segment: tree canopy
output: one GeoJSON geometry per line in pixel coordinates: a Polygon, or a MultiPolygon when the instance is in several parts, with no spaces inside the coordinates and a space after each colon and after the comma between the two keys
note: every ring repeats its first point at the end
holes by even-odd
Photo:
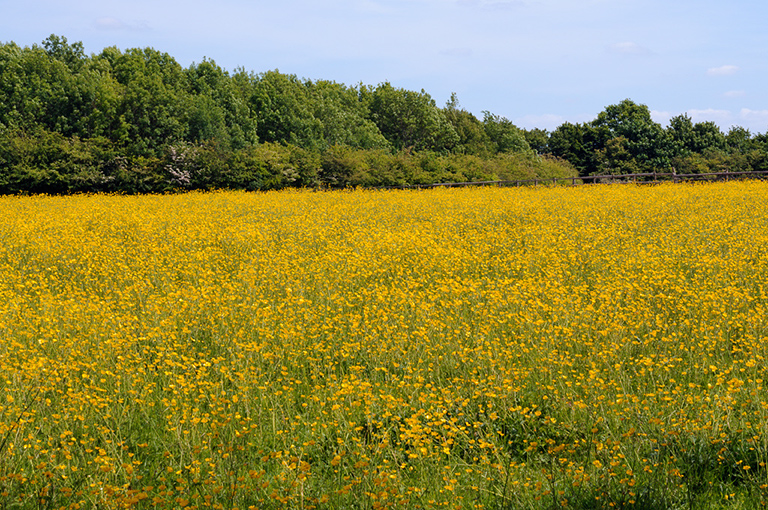
{"type": "Polygon", "coordinates": [[[712,122],[694,123],[686,114],[673,118],[666,129],[652,120],[648,107],[628,99],[608,107],[592,121],[580,124],[565,123],[553,131],[520,129],[504,117],[485,111],[481,120],[461,107],[455,94],[440,108],[426,91],[403,90],[390,83],[346,85],[324,80],[309,80],[274,70],[258,73],[238,69],[230,73],[208,58],[184,68],[169,54],[150,48],[104,48],[100,53],[87,55],[81,42],[70,43],[65,37],[52,35],[41,44],[23,48],[12,42],[0,45],[0,192],[136,191],[159,191],[175,187],[238,187],[260,189],[290,185],[393,185],[461,179],[491,179],[511,176],[564,175],[632,172],[677,168],[682,172],[699,172],[714,168],[766,168],[766,137],[735,126],[725,134],[712,122]]]}

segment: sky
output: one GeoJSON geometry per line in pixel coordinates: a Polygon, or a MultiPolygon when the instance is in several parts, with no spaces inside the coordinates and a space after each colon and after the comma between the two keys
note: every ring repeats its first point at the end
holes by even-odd
{"type": "Polygon", "coordinates": [[[334,81],[348,85],[390,83],[397,87],[426,92],[442,107],[454,92],[463,108],[482,118],[484,110],[506,118],[520,127],[552,130],[564,122],[589,122],[607,106],[627,99],[648,106],[655,121],[665,126],[675,115],[686,114],[696,122],[715,121],[725,133],[732,126],[746,127],[754,134],[768,132],[768,3],[763,0],[333,0],[218,0],[214,1],[184,0],[28,0],[24,2],[0,0],[0,42],[29,46],[39,44],[51,34],[82,42],[88,55],[113,45],[121,49],[150,47],[171,54],[184,68],[207,57],[230,72],[240,68],[257,73],[276,69],[305,79],[334,81]]]}

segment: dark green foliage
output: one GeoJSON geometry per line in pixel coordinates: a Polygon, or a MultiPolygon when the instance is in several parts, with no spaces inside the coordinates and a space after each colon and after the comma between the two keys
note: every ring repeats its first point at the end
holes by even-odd
{"type": "Polygon", "coordinates": [[[530,148],[538,154],[547,154],[550,152],[549,147],[549,134],[547,130],[536,128],[528,130],[522,130],[523,135],[530,148]]]}
{"type": "Polygon", "coordinates": [[[83,45],[80,41],[69,45],[66,37],[60,37],[52,34],[43,42],[43,46],[47,54],[53,59],[62,62],[72,71],[78,71],[82,68],[86,58],[83,45]]]}
{"type": "Polygon", "coordinates": [[[285,75],[275,71],[270,71],[259,76],[254,82],[251,97],[251,107],[258,118],[257,129],[259,140],[267,142],[288,142],[314,149],[319,149],[318,144],[322,127],[321,122],[315,118],[309,107],[307,87],[293,75],[285,75]]]}
{"type": "Polygon", "coordinates": [[[396,88],[389,84],[350,87],[330,81],[308,81],[272,70],[258,75],[240,69],[231,75],[208,58],[185,69],[170,55],[150,48],[121,50],[107,47],[100,54],[86,55],[81,43],[70,44],[65,38],[53,35],[40,46],[22,48],[11,42],[0,46],[0,191],[6,193],[31,192],[65,193],[83,191],[161,192],[174,189],[238,188],[256,190],[296,186],[391,186],[465,180],[494,179],[507,175],[527,176],[541,166],[530,158],[510,163],[496,158],[495,154],[528,150],[520,131],[506,119],[487,116],[485,123],[458,107],[456,95],[444,110],[437,107],[429,94],[396,88]]]}
{"type": "Polygon", "coordinates": [[[358,90],[328,81],[306,82],[309,89],[309,102],[312,107],[312,114],[321,124],[321,145],[326,148],[336,145],[344,145],[366,149],[390,149],[390,144],[370,118],[366,104],[362,101],[358,90]]]}
{"type": "Polygon", "coordinates": [[[126,51],[116,59],[112,71],[117,81],[122,87],[121,102],[117,114],[121,130],[128,130],[121,141],[127,145],[130,154],[143,155],[160,155],[165,146],[184,140],[188,133],[188,126],[183,119],[187,111],[183,87],[185,83],[183,69],[170,55],[149,48],[142,50],[135,49],[126,51]]]}
{"type": "Polygon", "coordinates": [[[199,64],[194,64],[185,71],[188,81],[189,104],[187,121],[189,125],[187,140],[191,142],[201,142],[214,139],[228,147],[239,149],[251,144],[257,143],[258,139],[256,118],[249,105],[251,89],[250,77],[244,72],[239,72],[232,77],[212,61],[205,60],[199,64]]]}
{"type": "Polygon", "coordinates": [[[11,193],[18,193],[32,190],[36,192],[53,193],[99,190],[107,191],[112,188],[112,183],[119,177],[110,165],[115,160],[116,154],[108,140],[101,138],[92,138],[85,141],[75,137],[67,138],[60,134],[40,129],[30,134],[19,130],[8,130],[0,134],[0,164],[4,170],[0,174],[0,188],[11,193]]]}
{"type": "Polygon", "coordinates": [[[373,187],[398,186],[443,183],[489,181],[523,181],[531,179],[569,179],[576,175],[575,170],[566,162],[549,157],[541,157],[530,154],[500,154],[486,158],[468,154],[450,155],[432,151],[413,152],[406,150],[393,154],[383,150],[379,151],[355,149],[345,146],[334,146],[323,154],[320,181],[329,187],[369,186],[373,187]]]}
{"type": "Polygon", "coordinates": [[[483,125],[486,133],[492,144],[493,152],[503,153],[512,152],[526,152],[531,150],[522,131],[507,119],[491,113],[485,110],[484,114],[483,125]]]}
{"type": "Polygon", "coordinates": [[[701,154],[705,151],[722,150],[725,148],[725,139],[723,135],[715,124],[711,122],[705,122],[693,124],[692,120],[686,115],[680,115],[671,119],[667,131],[670,137],[675,151],[680,155],[687,155],[693,153],[701,154]]]}
{"type": "Polygon", "coordinates": [[[558,127],[550,136],[548,147],[551,154],[570,162],[578,171],[579,175],[589,175],[597,172],[599,168],[597,153],[601,146],[598,134],[594,128],[588,124],[573,124],[566,122],[558,127]]]}
{"type": "Polygon", "coordinates": [[[458,136],[458,142],[453,149],[453,153],[466,154],[471,154],[481,156],[485,156],[491,154],[491,140],[486,132],[484,124],[480,121],[471,113],[461,108],[457,97],[454,92],[443,111],[444,115],[455,131],[458,136]]]}
{"type": "MultiPolygon", "coordinates": [[[[107,69],[99,60],[78,60],[70,65],[78,67],[75,73],[64,60],[54,58],[40,47],[21,48],[11,43],[0,46],[0,126],[25,129],[42,128],[60,133],[66,136],[78,136],[85,137],[109,135],[111,130],[109,123],[115,116],[119,93],[114,82],[107,69]]],[[[65,52],[60,42],[54,52],[65,52]]]]}
{"type": "Polygon", "coordinates": [[[252,190],[277,189],[287,187],[315,187],[318,183],[318,174],[320,167],[320,158],[318,154],[296,146],[270,143],[265,143],[257,146],[250,146],[233,153],[229,165],[231,173],[231,187],[252,190]]]}
{"type": "Polygon", "coordinates": [[[624,136],[619,136],[607,140],[602,148],[597,151],[595,155],[598,166],[598,172],[604,174],[633,174],[653,171],[653,166],[644,165],[632,152],[633,147],[630,141],[624,136]]]}
{"type": "Polygon", "coordinates": [[[563,123],[545,141],[541,133],[526,133],[526,138],[533,141],[539,153],[546,152],[568,161],[577,168],[580,175],[625,174],[675,171],[679,174],[697,174],[718,172],[764,170],[768,167],[765,139],[764,135],[753,135],[744,128],[734,127],[725,136],[713,122],[694,123],[686,114],[672,118],[666,130],[651,120],[649,107],[637,104],[627,99],[616,105],[609,106],[591,122],[580,124],[563,123]]]}
{"type": "Polygon", "coordinates": [[[232,75],[207,58],[185,69],[170,55],[150,48],[121,50],[112,46],[87,56],[81,42],[70,43],[65,37],[52,35],[39,46],[21,47],[12,42],[0,45],[0,193],[65,193],[85,191],[160,192],[176,189],[234,188],[256,190],[298,186],[398,186],[463,181],[534,179],[676,170],[679,174],[768,169],[768,138],[736,126],[724,135],[713,122],[694,123],[685,114],[672,119],[667,130],[651,120],[649,108],[629,100],[607,107],[594,121],[581,124],[565,123],[550,133],[541,129],[521,130],[508,119],[485,111],[482,121],[461,107],[456,94],[440,109],[428,93],[400,89],[390,84],[348,86],[325,80],[311,81],[272,70],[258,75],[239,68],[232,75]]]}
{"type": "Polygon", "coordinates": [[[424,91],[416,92],[396,88],[387,82],[365,92],[363,96],[368,103],[371,118],[385,138],[398,150],[402,149],[444,151],[451,151],[460,141],[458,135],[442,110],[437,107],[433,99],[424,91]]]}
{"type": "Polygon", "coordinates": [[[659,124],[654,122],[647,106],[637,104],[627,99],[616,105],[609,106],[590,124],[596,131],[596,135],[594,148],[598,153],[598,172],[608,174],[637,173],[642,172],[663,171],[671,167],[670,159],[673,155],[673,147],[668,134],[659,124]]]}

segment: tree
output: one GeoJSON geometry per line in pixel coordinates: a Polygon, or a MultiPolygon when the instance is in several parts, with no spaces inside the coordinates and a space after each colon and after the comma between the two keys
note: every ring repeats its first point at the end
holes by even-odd
{"type": "Polygon", "coordinates": [[[729,151],[735,153],[746,153],[758,147],[758,144],[753,141],[752,135],[749,129],[733,125],[725,136],[725,144],[729,151]]]}
{"type": "Polygon", "coordinates": [[[631,153],[628,148],[629,143],[625,137],[619,136],[608,140],[602,148],[598,150],[596,155],[601,174],[616,175],[642,173],[643,169],[639,165],[636,159],[631,153]]]}
{"type": "Polygon", "coordinates": [[[715,123],[710,121],[696,123],[694,126],[694,144],[693,148],[694,152],[703,153],[707,151],[718,150],[724,150],[726,146],[725,138],[723,134],[715,123]]]}
{"type": "Polygon", "coordinates": [[[443,113],[450,124],[458,135],[458,142],[452,151],[457,154],[490,155],[493,149],[491,141],[486,132],[483,123],[476,118],[473,114],[461,108],[456,94],[452,93],[450,100],[446,104],[443,113]]]}
{"type": "Polygon", "coordinates": [[[228,146],[230,145],[230,137],[227,129],[225,112],[221,105],[208,95],[197,95],[190,97],[187,106],[187,134],[186,139],[194,143],[197,143],[209,140],[215,140],[228,146]]]}
{"type": "Polygon", "coordinates": [[[691,119],[687,114],[682,114],[671,119],[667,132],[675,152],[679,155],[685,156],[692,153],[702,154],[708,151],[719,151],[725,149],[725,138],[717,125],[713,122],[708,121],[694,124],[691,119]]]}
{"type": "Polygon", "coordinates": [[[314,81],[307,81],[310,108],[313,115],[320,123],[325,148],[341,145],[367,149],[380,148],[389,148],[390,144],[370,118],[366,105],[361,100],[357,89],[326,80],[314,81]]]}
{"type": "Polygon", "coordinates": [[[526,140],[521,130],[506,118],[493,114],[488,111],[484,111],[483,125],[486,133],[491,142],[494,153],[500,153],[529,152],[531,149],[526,140]]]}
{"type": "Polygon", "coordinates": [[[549,139],[549,149],[551,154],[567,161],[576,168],[581,176],[585,176],[599,172],[600,164],[597,155],[598,151],[604,146],[604,141],[595,128],[588,124],[573,124],[566,121],[552,132],[549,139]]]}
{"type": "Polygon", "coordinates": [[[676,156],[686,156],[695,151],[696,139],[692,119],[686,114],[681,114],[670,119],[667,131],[673,146],[676,156]]]}
{"type": "MultiPolygon", "coordinates": [[[[240,75],[235,79],[230,78],[228,73],[211,60],[204,59],[201,63],[192,65],[184,71],[188,83],[187,112],[188,131],[187,140],[194,143],[210,140],[216,140],[218,144],[237,149],[249,144],[256,143],[258,139],[255,116],[248,104],[248,94],[240,83],[240,75]]],[[[251,88],[248,81],[246,88],[251,88]]]]}
{"type": "Polygon", "coordinates": [[[590,125],[598,131],[597,145],[593,148],[598,151],[606,148],[607,141],[621,137],[625,139],[621,144],[635,162],[637,168],[647,172],[671,167],[670,159],[674,154],[674,148],[667,134],[661,126],[652,120],[649,108],[645,105],[635,103],[627,98],[618,104],[606,107],[590,125]]]}
{"type": "Polygon", "coordinates": [[[121,94],[120,87],[112,77],[109,65],[102,60],[83,57],[81,45],[68,45],[65,38],[50,37],[46,42],[47,50],[37,46],[21,48],[13,44],[0,46],[0,124],[27,129],[42,128],[60,133],[66,136],[93,137],[98,136],[109,136],[112,129],[111,123],[121,94]]]}
{"type": "Polygon", "coordinates": [[[371,118],[385,138],[397,149],[411,148],[417,150],[451,151],[457,144],[460,138],[442,110],[437,107],[433,99],[423,90],[420,93],[397,88],[386,82],[369,91],[363,91],[363,95],[369,102],[368,106],[371,118]]]}
{"type": "Polygon", "coordinates": [[[322,123],[312,114],[308,89],[295,75],[286,75],[274,70],[259,75],[256,79],[250,100],[250,104],[257,118],[257,131],[259,139],[264,142],[291,143],[308,149],[321,150],[325,144],[322,133],[322,123]]]}
{"type": "Polygon", "coordinates": [[[161,156],[164,146],[177,143],[185,139],[188,132],[188,127],[185,117],[188,105],[185,101],[185,81],[182,67],[169,55],[150,48],[143,49],[130,49],[116,57],[112,54],[107,54],[106,59],[114,58],[113,71],[116,81],[122,85],[124,91],[117,113],[121,125],[119,129],[124,133],[122,141],[128,145],[130,153],[135,154],[161,156]]]}
{"type": "Polygon", "coordinates": [[[75,72],[80,70],[84,64],[86,60],[84,49],[82,42],[77,42],[69,44],[66,37],[62,37],[52,34],[42,43],[46,52],[51,58],[59,61],[65,64],[70,70],[75,72]]]}
{"type": "Polygon", "coordinates": [[[549,141],[549,132],[545,129],[534,128],[529,130],[523,129],[521,131],[525,139],[532,150],[538,154],[550,154],[549,141]]]}

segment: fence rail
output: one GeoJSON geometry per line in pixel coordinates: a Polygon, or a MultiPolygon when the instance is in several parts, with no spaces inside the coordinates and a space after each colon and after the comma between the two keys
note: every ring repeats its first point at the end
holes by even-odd
{"type": "Polygon", "coordinates": [[[768,178],[768,171],[747,171],[729,172],[720,172],[696,174],[658,173],[657,172],[613,175],[596,175],[577,177],[565,177],[541,178],[522,180],[503,180],[421,184],[397,186],[389,186],[378,189],[421,189],[445,187],[498,186],[510,187],[521,186],[534,186],[551,184],[555,185],[559,184],[573,186],[592,184],[638,183],[649,184],[663,182],[679,182],[701,180],[721,180],[742,179],[747,177],[758,178],[768,178]]]}

